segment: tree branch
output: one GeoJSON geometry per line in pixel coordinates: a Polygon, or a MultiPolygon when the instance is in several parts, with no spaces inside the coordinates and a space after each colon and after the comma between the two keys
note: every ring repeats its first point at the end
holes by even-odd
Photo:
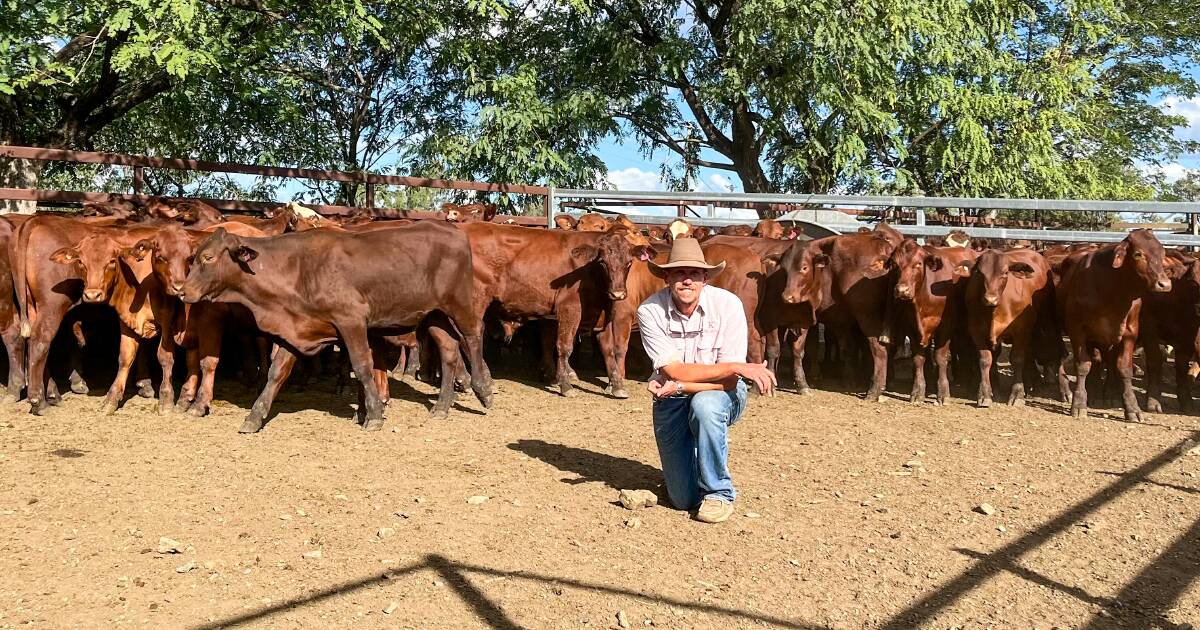
{"type": "MultiPolygon", "coordinates": [[[[653,128],[643,123],[634,113],[619,111],[611,113],[613,116],[625,119],[642,133],[651,138],[658,143],[683,157],[688,158],[688,153],[685,147],[679,144],[666,130],[659,128],[653,128]]],[[[716,169],[733,171],[736,167],[731,163],[722,163],[699,159],[689,160],[698,166],[716,169]]]]}

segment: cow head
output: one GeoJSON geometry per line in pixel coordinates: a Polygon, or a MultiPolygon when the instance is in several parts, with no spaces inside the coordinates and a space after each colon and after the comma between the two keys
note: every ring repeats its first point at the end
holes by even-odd
{"type": "Polygon", "coordinates": [[[154,236],[140,241],[131,248],[134,256],[137,260],[142,260],[148,253],[151,257],[151,266],[167,294],[178,297],[182,295],[184,285],[191,264],[193,253],[202,236],[187,231],[180,226],[172,225],[160,229],[154,236]]]}
{"type": "Polygon", "coordinates": [[[818,246],[803,242],[795,242],[781,254],[770,254],[764,257],[764,263],[777,266],[780,273],[785,273],[786,281],[781,294],[782,301],[790,304],[813,303],[821,298],[821,280],[824,270],[830,262],[829,256],[823,253],[818,246]]]}
{"type": "Polygon", "coordinates": [[[759,222],[752,232],[752,236],[771,239],[780,239],[784,238],[785,231],[783,227],[778,221],[767,219],[759,222]]]}
{"type": "Polygon", "coordinates": [[[199,245],[194,256],[182,290],[182,298],[185,302],[194,303],[204,299],[212,299],[240,280],[243,274],[254,274],[248,264],[259,256],[257,251],[244,243],[241,238],[229,233],[223,228],[218,228],[213,235],[199,245]]]}
{"type": "Polygon", "coordinates": [[[654,257],[655,251],[648,247],[639,245],[631,247],[624,234],[626,230],[618,229],[605,232],[593,243],[576,246],[570,253],[573,262],[580,267],[595,261],[603,270],[608,286],[608,297],[613,300],[623,300],[626,295],[626,279],[634,258],[647,261],[654,257]]]}
{"type": "Polygon", "coordinates": [[[689,223],[682,219],[673,219],[667,226],[667,239],[672,241],[678,238],[690,238],[694,237],[694,232],[695,228],[689,223]]]}
{"type": "MultiPolygon", "coordinates": [[[[992,307],[998,306],[1003,296],[1010,279],[1015,278],[1022,280],[1033,278],[1035,270],[1029,263],[1013,259],[1000,250],[991,249],[985,252],[974,262],[973,277],[980,287],[979,298],[983,306],[992,307]]],[[[959,262],[959,267],[969,271],[971,265],[970,261],[959,262]]]]}
{"type": "Polygon", "coordinates": [[[554,217],[555,226],[560,229],[569,230],[574,230],[577,223],[577,221],[573,216],[563,214],[559,214],[554,217]]]}
{"type": "Polygon", "coordinates": [[[611,226],[610,222],[602,215],[595,213],[588,213],[581,216],[575,227],[576,231],[607,231],[611,226]]]}
{"type": "Polygon", "coordinates": [[[1155,293],[1165,293],[1171,290],[1172,282],[1163,265],[1165,251],[1162,245],[1150,230],[1141,229],[1133,231],[1115,247],[1112,264],[1113,269],[1122,269],[1127,274],[1135,276],[1138,282],[1143,283],[1147,291],[1155,293]]]}
{"type": "MultiPolygon", "coordinates": [[[[60,264],[72,265],[81,271],[84,280],[83,301],[89,303],[98,303],[106,301],[110,296],[119,272],[123,273],[121,267],[122,259],[131,270],[146,254],[137,246],[125,247],[110,235],[97,232],[88,235],[73,246],[61,248],[50,255],[50,260],[60,264]]],[[[135,278],[140,281],[144,276],[135,278]]]]}

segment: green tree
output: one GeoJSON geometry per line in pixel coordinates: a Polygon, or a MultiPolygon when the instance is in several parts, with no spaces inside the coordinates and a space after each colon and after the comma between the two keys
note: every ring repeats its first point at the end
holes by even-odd
{"type": "Polygon", "coordinates": [[[462,97],[477,107],[481,117],[448,121],[438,139],[457,138],[458,152],[434,149],[447,171],[512,173],[513,163],[536,162],[532,175],[594,181],[603,170],[589,159],[599,138],[616,133],[633,135],[647,154],[673,155],[677,170],[698,166],[735,172],[747,192],[881,191],[971,196],[1142,198],[1150,188],[1128,175],[1134,160],[1172,154],[1189,148],[1170,133],[1183,120],[1166,115],[1146,101],[1162,94],[1192,95],[1198,86],[1186,70],[1200,62],[1200,22],[1180,18],[1191,10],[1191,0],[1146,0],[1118,3],[1108,0],[983,0],[969,3],[917,0],[849,4],[823,1],[786,3],[775,0],[596,0],[583,7],[559,2],[534,13],[518,6],[468,32],[473,41],[454,49],[468,61],[457,74],[462,97]],[[699,156],[681,141],[690,122],[700,130],[699,156]]]}

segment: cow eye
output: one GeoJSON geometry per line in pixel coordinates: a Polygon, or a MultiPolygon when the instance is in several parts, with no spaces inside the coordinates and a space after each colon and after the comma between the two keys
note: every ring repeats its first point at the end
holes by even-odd
{"type": "Polygon", "coordinates": [[[201,260],[202,263],[206,264],[210,264],[214,261],[214,257],[210,254],[208,255],[204,255],[201,260]]]}
{"type": "Polygon", "coordinates": [[[1137,259],[1141,259],[1145,256],[1139,251],[1134,253],[1134,258],[1137,259]]]}
{"type": "Polygon", "coordinates": [[[166,258],[160,255],[156,255],[155,257],[155,261],[161,263],[165,262],[166,258]]]}

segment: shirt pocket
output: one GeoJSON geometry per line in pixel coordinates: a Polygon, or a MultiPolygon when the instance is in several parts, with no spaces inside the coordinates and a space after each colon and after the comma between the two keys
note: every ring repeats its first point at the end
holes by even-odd
{"type": "Polygon", "coordinates": [[[706,326],[700,333],[696,342],[696,346],[697,362],[703,364],[716,364],[719,347],[719,340],[718,329],[714,326],[706,326]]]}

